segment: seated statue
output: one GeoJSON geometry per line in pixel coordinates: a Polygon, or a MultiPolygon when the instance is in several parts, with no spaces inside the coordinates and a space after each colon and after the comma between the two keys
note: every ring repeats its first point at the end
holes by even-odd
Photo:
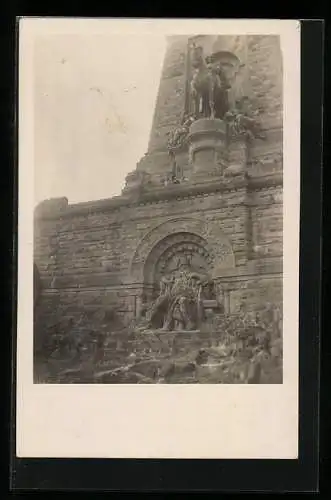
{"type": "Polygon", "coordinates": [[[159,328],[165,330],[194,330],[203,319],[204,315],[203,311],[202,294],[202,290],[204,283],[204,278],[197,273],[186,270],[179,270],[169,277],[162,277],[160,281],[160,289],[158,297],[151,305],[146,315],[146,320],[149,326],[153,328],[159,328]]]}

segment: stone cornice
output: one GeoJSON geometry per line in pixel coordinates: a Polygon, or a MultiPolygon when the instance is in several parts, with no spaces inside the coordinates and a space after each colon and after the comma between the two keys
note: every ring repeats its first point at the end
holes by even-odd
{"type": "Polygon", "coordinates": [[[283,177],[281,173],[274,173],[272,174],[256,177],[248,177],[240,176],[226,179],[218,177],[211,178],[207,181],[194,184],[192,182],[175,185],[166,186],[159,189],[148,190],[135,193],[131,195],[124,195],[108,199],[70,205],[58,211],[55,209],[48,212],[40,213],[35,213],[35,220],[41,220],[61,219],[73,217],[79,215],[89,215],[102,212],[116,211],[122,208],[153,204],[163,202],[211,195],[215,193],[221,193],[234,192],[243,189],[251,191],[283,185],[283,177]]]}

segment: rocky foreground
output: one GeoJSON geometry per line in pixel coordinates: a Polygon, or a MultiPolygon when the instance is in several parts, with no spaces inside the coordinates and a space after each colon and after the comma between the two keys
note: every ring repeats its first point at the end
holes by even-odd
{"type": "Polygon", "coordinates": [[[142,329],[134,324],[124,329],[109,332],[109,325],[100,325],[97,333],[88,329],[88,324],[77,333],[74,329],[65,336],[53,333],[51,347],[49,342],[35,358],[35,383],[132,384],[179,383],[240,384],[247,383],[282,384],[282,346],[281,319],[276,317],[270,310],[258,315],[243,314],[233,317],[219,317],[199,331],[188,331],[170,332],[142,329]],[[62,339],[56,343],[54,340],[56,336],[62,339]]]}

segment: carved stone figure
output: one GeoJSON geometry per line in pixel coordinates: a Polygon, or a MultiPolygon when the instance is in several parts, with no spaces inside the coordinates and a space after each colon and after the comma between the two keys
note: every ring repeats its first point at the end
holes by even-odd
{"type": "Polygon", "coordinates": [[[184,146],[189,133],[189,129],[194,120],[193,116],[189,114],[184,115],[183,119],[180,125],[176,126],[175,128],[170,131],[168,141],[167,147],[171,162],[171,175],[167,179],[167,183],[179,183],[182,178],[181,170],[177,164],[176,159],[176,151],[180,150],[184,146]]]}
{"type": "Polygon", "coordinates": [[[194,122],[194,117],[189,114],[185,115],[180,125],[175,127],[169,134],[168,145],[168,150],[173,151],[178,149],[183,146],[188,135],[190,125],[194,122]]]}
{"type": "Polygon", "coordinates": [[[228,134],[230,138],[236,138],[234,137],[244,136],[252,139],[256,138],[265,139],[265,137],[261,130],[261,127],[256,117],[256,113],[252,112],[250,108],[249,103],[247,98],[243,98],[236,101],[235,106],[232,110],[227,111],[224,116],[224,120],[226,121],[228,129],[228,134]]]}
{"type": "Polygon", "coordinates": [[[207,64],[210,69],[211,73],[216,75],[217,79],[217,83],[220,83],[220,85],[216,85],[214,89],[214,100],[215,114],[215,118],[223,119],[225,114],[229,109],[229,100],[228,93],[231,87],[228,80],[224,70],[220,64],[212,62],[212,57],[208,57],[206,60],[207,64]]]}
{"type": "Polygon", "coordinates": [[[202,289],[205,282],[205,277],[188,269],[185,263],[181,263],[180,268],[170,276],[161,277],[159,295],[155,301],[147,311],[145,324],[153,328],[157,328],[169,331],[176,330],[192,330],[196,328],[203,319],[203,312],[202,289]]]}
{"type": "Polygon", "coordinates": [[[227,93],[229,86],[224,73],[219,65],[215,66],[205,60],[202,47],[193,46],[192,55],[193,76],[191,82],[190,88],[193,107],[193,113],[196,118],[203,116],[207,118],[222,118],[228,109],[227,93]]]}
{"type": "Polygon", "coordinates": [[[171,159],[171,170],[166,177],[165,181],[165,185],[172,184],[179,184],[181,181],[183,176],[182,175],[181,170],[176,161],[176,157],[174,152],[173,151],[169,151],[169,155],[171,159]]]}
{"type": "Polygon", "coordinates": [[[168,312],[163,327],[164,330],[191,330],[195,328],[196,322],[195,312],[193,308],[194,304],[190,301],[188,297],[184,296],[178,296],[174,298],[168,312]]]}

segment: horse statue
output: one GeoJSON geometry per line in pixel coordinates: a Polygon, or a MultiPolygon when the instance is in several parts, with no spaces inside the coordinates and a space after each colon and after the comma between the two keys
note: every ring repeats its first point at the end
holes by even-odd
{"type": "Polygon", "coordinates": [[[193,46],[192,51],[192,58],[193,76],[191,81],[190,90],[193,107],[193,113],[196,118],[202,113],[203,116],[213,119],[216,118],[222,118],[229,108],[228,103],[227,92],[230,87],[228,83],[225,75],[221,67],[212,65],[210,59],[205,59],[202,47],[193,46]]]}

